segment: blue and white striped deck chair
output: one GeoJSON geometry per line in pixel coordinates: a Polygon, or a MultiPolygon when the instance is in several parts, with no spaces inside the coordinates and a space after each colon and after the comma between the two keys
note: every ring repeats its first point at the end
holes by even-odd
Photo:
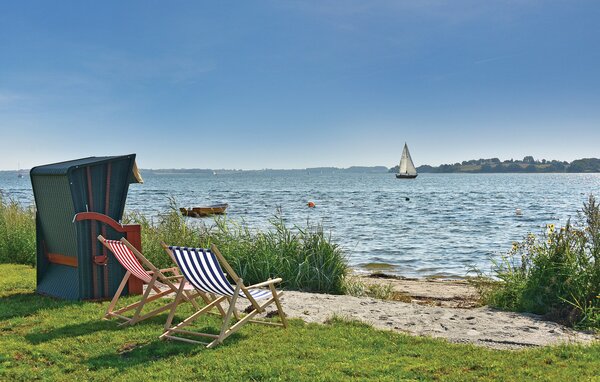
{"type": "Polygon", "coordinates": [[[178,291],[175,302],[165,325],[165,331],[159,338],[164,339],[171,339],[194,343],[201,343],[211,348],[223,342],[225,338],[234,333],[242,326],[248,322],[277,326],[287,328],[287,322],[279,299],[283,292],[275,290],[274,284],[281,282],[281,278],[271,279],[267,281],[249,286],[245,286],[242,279],[235,272],[213,244],[210,249],[169,246],[163,243],[163,248],[176,262],[183,276],[196,290],[209,296],[207,305],[176,325],[172,326],[179,299],[183,297],[183,288],[178,291]],[[190,324],[201,315],[216,308],[223,312],[220,304],[226,302],[230,304],[223,318],[223,323],[219,335],[186,330],[181,329],[190,324]],[[275,303],[281,323],[251,319],[257,314],[264,312],[266,307],[275,303]],[[251,304],[252,310],[242,318],[234,306],[238,298],[248,299],[251,304]],[[213,338],[212,342],[206,343],[177,336],[174,334],[184,334],[190,336],[199,336],[213,338]],[[232,316],[238,321],[234,325],[229,326],[232,316]],[[234,284],[229,283],[227,275],[233,280],[234,284]],[[224,273],[221,265],[225,269],[226,273],[224,273]]]}

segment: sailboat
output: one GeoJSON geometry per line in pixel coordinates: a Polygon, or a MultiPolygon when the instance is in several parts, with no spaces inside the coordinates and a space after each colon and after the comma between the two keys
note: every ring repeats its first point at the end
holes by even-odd
{"type": "Polygon", "coordinates": [[[23,178],[24,177],[21,171],[20,167],[20,163],[18,163],[17,177],[19,178],[23,178]]]}
{"type": "Polygon", "coordinates": [[[411,157],[407,144],[405,143],[401,158],[399,165],[399,169],[397,175],[396,173],[396,178],[401,179],[413,179],[417,177],[417,172],[411,157]]]}

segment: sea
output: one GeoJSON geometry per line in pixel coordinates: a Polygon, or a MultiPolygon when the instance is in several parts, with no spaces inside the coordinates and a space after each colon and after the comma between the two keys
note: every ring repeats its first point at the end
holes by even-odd
{"type": "MultiPolygon", "coordinates": [[[[247,171],[219,173],[142,173],[145,184],[131,184],[125,210],[140,212],[155,220],[170,207],[170,198],[180,207],[228,203],[227,218],[247,225],[252,229],[269,229],[271,219],[278,213],[290,227],[320,224],[341,247],[349,262],[357,272],[379,271],[409,277],[466,277],[475,269],[489,273],[493,259],[509,251],[514,241],[520,241],[529,233],[539,234],[545,231],[547,224],[565,225],[569,219],[577,221],[584,202],[591,192],[600,198],[600,174],[420,174],[415,180],[399,180],[389,173],[329,171],[247,171]],[[307,208],[308,201],[315,202],[315,208],[307,208]]],[[[18,178],[15,172],[0,172],[0,191],[5,198],[10,197],[25,205],[32,205],[33,197],[29,177],[18,178]]],[[[203,218],[203,224],[214,224],[213,218],[203,218]]]]}

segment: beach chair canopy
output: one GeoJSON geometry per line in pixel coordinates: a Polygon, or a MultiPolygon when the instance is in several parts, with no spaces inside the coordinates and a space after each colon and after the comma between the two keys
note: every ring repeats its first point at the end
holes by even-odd
{"type": "Polygon", "coordinates": [[[117,262],[105,264],[106,254],[96,237],[100,232],[107,238],[115,239],[125,236],[122,232],[116,231],[105,224],[93,220],[74,221],[75,214],[84,213],[96,213],[101,214],[116,222],[121,220],[125,206],[129,184],[141,182],[135,162],[135,154],[121,156],[91,157],[38,166],[31,169],[30,173],[36,208],[37,260],[37,292],[71,300],[110,298],[118,287],[125,271],[117,262]]]}
{"type": "MultiPolygon", "coordinates": [[[[208,293],[212,293],[222,296],[233,296],[235,292],[235,288],[227,279],[225,274],[222,269],[216,256],[209,249],[199,248],[193,248],[174,246],[170,246],[169,248],[173,254],[180,269],[185,278],[198,290],[208,293]]],[[[254,289],[247,292],[255,299],[271,298],[272,294],[270,290],[254,289]]],[[[240,291],[239,296],[244,298],[248,298],[243,291],[240,291]]]]}

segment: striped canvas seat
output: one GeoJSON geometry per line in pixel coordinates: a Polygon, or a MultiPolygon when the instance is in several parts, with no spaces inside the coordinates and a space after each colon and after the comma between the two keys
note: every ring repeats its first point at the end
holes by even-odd
{"type": "Polygon", "coordinates": [[[134,254],[125,244],[120,241],[110,240],[105,240],[104,243],[111,251],[115,256],[115,257],[122,266],[134,276],[142,281],[147,284],[151,281],[151,277],[148,273],[143,267],[138,260],[134,254]]]}
{"type": "Polygon", "coordinates": [[[127,272],[125,274],[106,311],[105,318],[116,318],[124,321],[122,325],[126,324],[131,325],[148,318],[153,317],[162,312],[173,307],[175,303],[163,300],[162,305],[147,313],[142,314],[145,304],[181,291],[182,295],[180,301],[190,302],[195,308],[200,309],[194,298],[201,297],[199,292],[195,290],[194,286],[186,282],[176,267],[160,269],[155,266],[136,248],[124,238],[119,241],[105,239],[101,234],[98,239],[114,256],[127,272]],[[122,294],[130,292],[125,289],[131,277],[137,278],[146,285],[145,291],[139,301],[120,308],[115,308],[122,294]],[[135,311],[133,316],[125,316],[125,312],[135,311]],[[172,273],[174,276],[168,276],[164,273],[172,273]]]}
{"type": "MultiPolygon", "coordinates": [[[[209,249],[197,248],[191,248],[175,246],[170,246],[169,248],[174,256],[181,272],[190,284],[191,283],[198,290],[216,295],[233,297],[235,289],[227,279],[222,269],[216,256],[209,249]]],[[[258,289],[249,289],[248,292],[254,299],[272,298],[272,294],[270,290],[258,289]]],[[[239,296],[244,298],[248,298],[243,291],[240,291],[239,296]]]]}
{"type": "Polygon", "coordinates": [[[270,279],[266,281],[246,286],[214,244],[209,249],[174,246],[168,246],[162,242],[163,248],[176,263],[183,278],[196,289],[206,302],[205,306],[177,324],[173,325],[178,302],[184,295],[183,283],[179,288],[173,306],[165,324],[165,331],[159,338],[178,340],[186,342],[205,344],[209,349],[218,345],[248,322],[287,328],[287,321],[281,305],[280,299],[282,292],[275,289],[275,284],[283,282],[281,278],[270,279]],[[219,334],[198,332],[200,331],[183,330],[203,314],[212,313],[213,309],[217,309],[223,320],[219,334]],[[266,312],[266,307],[275,304],[280,321],[279,323],[254,318],[257,314],[266,312]],[[245,309],[246,316],[242,316],[236,307],[237,298],[245,298],[252,304],[245,309]],[[190,339],[189,336],[203,337],[213,339],[208,343],[190,339]],[[238,321],[233,324],[229,324],[234,317],[238,321]],[[227,304],[229,308],[225,309],[221,304],[227,304]],[[257,303],[258,298],[263,301],[257,303]]]}
{"type": "MultiPolygon", "coordinates": [[[[111,251],[122,266],[133,275],[147,284],[151,282],[151,275],[144,268],[132,251],[121,241],[109,240],[105,240],[105,244],[111,251]]],[[[154,281],[161,290],[169,287],[158,280],[154,281]]],[[[187,283],[186,284],[183,289],[190,291],[194,289],[194,286],[187,283]]],[[[173,282],[174,288],[179,288],[179,282],[173,282]]]]}

